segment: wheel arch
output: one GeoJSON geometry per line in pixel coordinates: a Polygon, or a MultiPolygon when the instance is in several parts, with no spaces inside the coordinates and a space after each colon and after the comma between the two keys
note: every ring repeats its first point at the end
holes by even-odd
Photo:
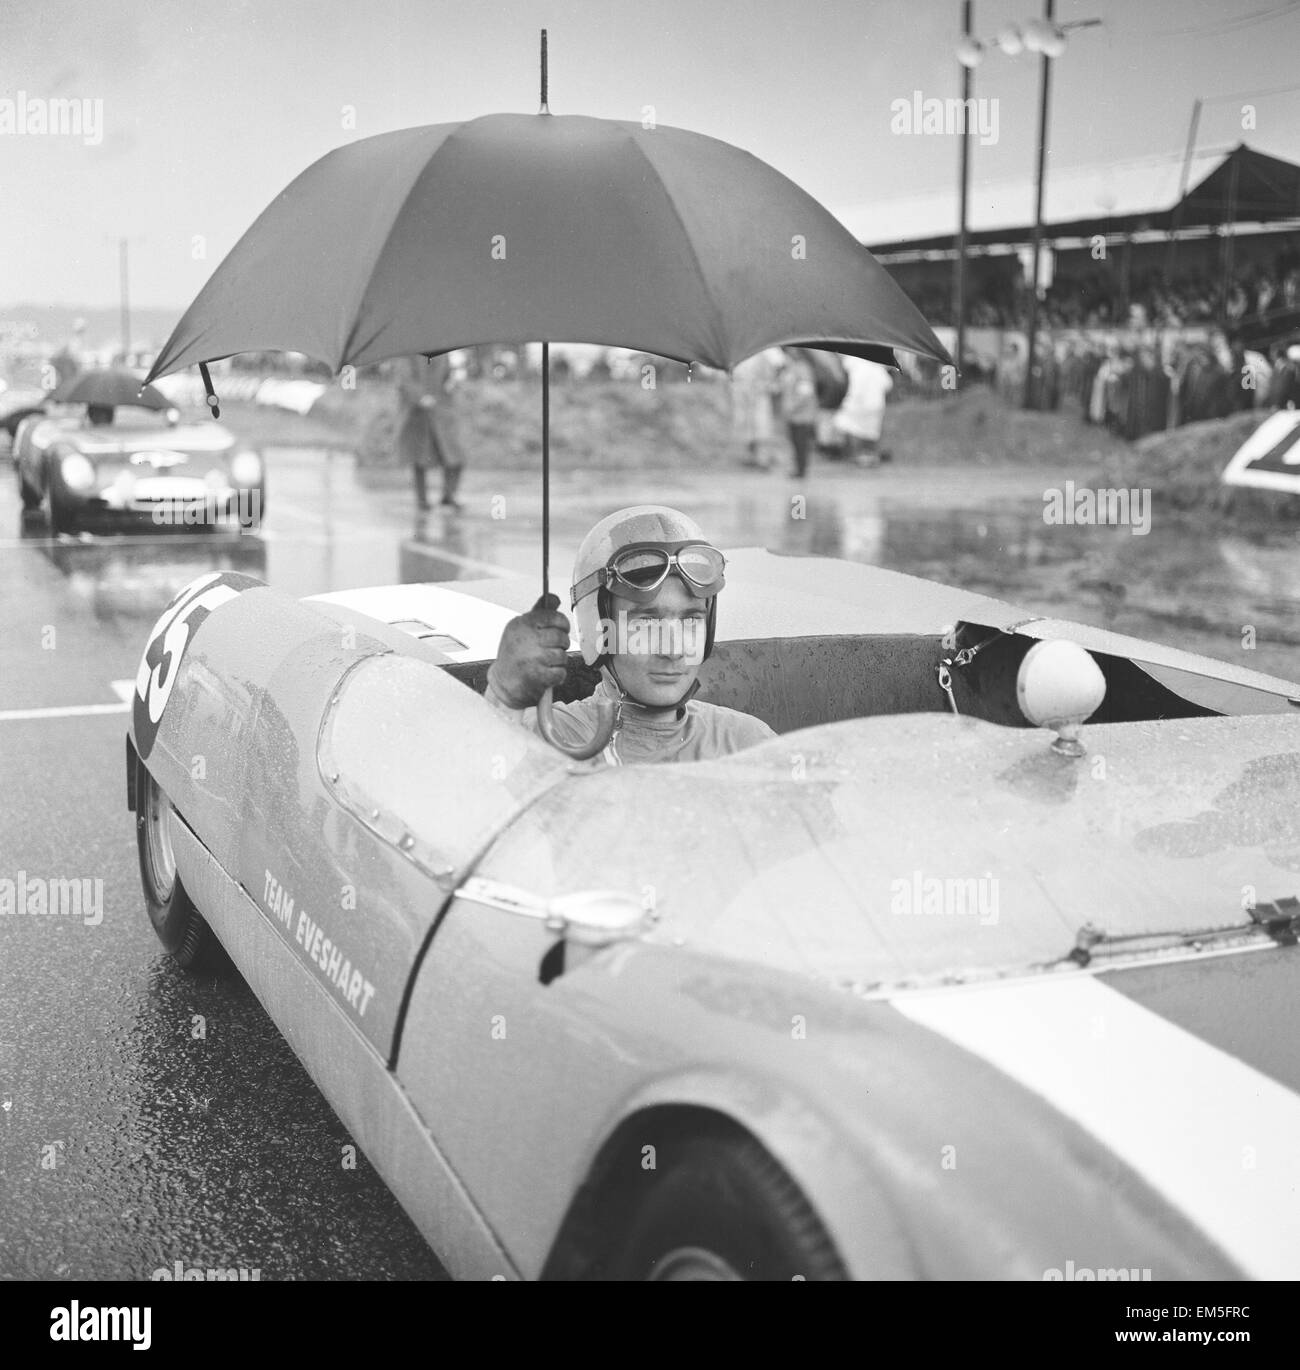
{"type": "Polygon", "coordinates": [[[811,1101],[731,1075],[697,1071],[686,1077],[659,1081],[633,1099],[600,1142],[569,1204],[543,1268],[541,1279],[594,1279],[639,1194],[629,1178],[642,1173],[644,1147],[654,1146],[655,1168],[660,1168],[678,1144],[702,1136],[753,1140],[790,1177],[825,1229],[851,1278],[913,1278],[919,1273],[916,1257],[897,1213],[852,1145],[811,1101]]]}
{"type": "Polygon", "coordinates": [[[579,1280],[595,1276],[608,1253],[612,1237],[623,1229],[636,1198],[635,1188],[627,1179],[642,1163],[646,1148],[653,1148],[657,1164],[658,1152],[671,1152],[675,1144],[698,1136],[728,1136],[751,1139],[766,1147],[762,1139],[724,1110],[695,1103],[649,1103],[624,1118],[603,1142],[567,1211],[541,1276],[543,1280],[579,1280]]]}

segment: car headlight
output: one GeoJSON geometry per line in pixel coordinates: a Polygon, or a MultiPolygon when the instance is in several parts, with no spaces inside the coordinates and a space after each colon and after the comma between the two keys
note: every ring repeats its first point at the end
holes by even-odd
{"type": "Polygon", "coordinates": [[[88,458],[80,453],[69,453],[60,460],[60,474],[65,485],[72,490],[87,490],[94,487],[96,480],[95,468],[88,458]]]}
{"type": "Polygon", "coordinates": [[[244,486],[250,486],[259,483],[262,477],[263,467],[260,455],[255,450],[245,449],[235,453],[230,465],[231,476],[235,483],[244,486]]]}

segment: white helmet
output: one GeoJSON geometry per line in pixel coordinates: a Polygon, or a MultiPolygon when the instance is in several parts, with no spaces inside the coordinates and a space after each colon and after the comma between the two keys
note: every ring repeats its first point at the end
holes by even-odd
{"type": "Polygon", "coordinates": [[[667,506],[641,505],[621,509],[599,521],[584,538],[575,560],[571,596],[583,659],[589,666],[602,662],[602,621],[611,618],[609,600],[611,586],[626,598],[652,597],[668,573],[676,574],[691,593],[708,601],[707,627],[703,659],[707,659],[713,648],[716,620],[716,594],[725,586],[723,555],[708,542],[698,524],[688,516],[667,506]],[[614,563],[620,560],[634,568],[629,572],[653,583],[626,582],[614,563]],[[687,553],[685,562],[673,554],[687,553]],[[645,558],[636,559],[636,552],[645,552],[645,558]],[[660,566],[646,565],[657,558],[660,566]]]}

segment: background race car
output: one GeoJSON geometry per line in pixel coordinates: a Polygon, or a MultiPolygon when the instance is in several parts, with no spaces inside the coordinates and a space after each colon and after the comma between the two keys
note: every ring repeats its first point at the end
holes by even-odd
{"type": "Polygon", "coordinates": [[[138,408],[118,408],[111,423],[94,426],[83,415],[33,416],[20,425],[14,451],[23,506],[30,511],[45,506],[54,533],[79,530],[146,531],[173,529],[244,530],[259,527],[265,510],[266,485],[262,457],[222,425],[208,420],[181,422],[175,411],[153,412],[138,408]]]}

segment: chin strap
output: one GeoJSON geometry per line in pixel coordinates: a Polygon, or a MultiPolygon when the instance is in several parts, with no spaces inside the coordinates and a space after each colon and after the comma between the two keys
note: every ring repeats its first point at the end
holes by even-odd
{"type": "Polygon", "coordinates": [[[686,705],[691,700],[701,687],[698,676],[677,702],[669,705],[651,705],[639,700],[629,692],[618,678],[611,660],[607,657],[601,667],[602,675],[618,693],[615,715],[615,731],[621,726],[623,705],[627,703],[649,712],[662,714],[675,710],[679,719],[684,716],[686,705]]]}

